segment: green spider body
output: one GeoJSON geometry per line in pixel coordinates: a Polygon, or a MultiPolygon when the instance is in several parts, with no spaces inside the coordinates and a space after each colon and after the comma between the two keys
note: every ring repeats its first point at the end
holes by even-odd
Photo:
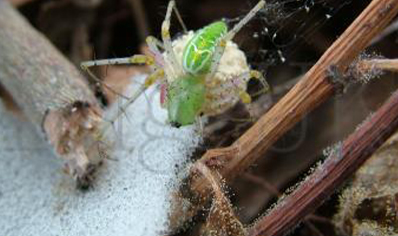
{"type": "Polygon", "coordinates": [[[175,80],[170,84],[168,85],[167,98],[167,105],[169,121],[172,125],[177,127],[186,125],[193,124],[200,113],[205,102],[205,96],[206,92],[205,85],[205,77],[210,72],[210,68],[212,63],[215,50],[220,40],[227,32],[227,26],[222,20],[211,24],[197,31],[191,40],[186,45],[183,52],[183,59],[182,63],[185,75],[175,80]]]}
{"type": "Polygon", "coordinates": [[[195,32],[187,31],[177,10],[175,0],[170,0],[167,9],[166,15],[161,28],[162,42],[152,36],[148,36],[146,41],[151,55],[135,55],[131,57],[96,60],[84,62],[80,65],[97,81],[101,81],[89,70],[89,67],[96,66],[128,64],[145,64],[151,68],[152,72],[146,79],[144,85],[136,95],[128,99],[123,110],[137,98],[141,92],[157,81],[161,81],[160,103],[167,108],[169,122],[176,127],[193,124],[196,118],[202,114],[210,116],[220,114],[230,108],[240,100],[245,103],[249,103],[251,99],[250,95],[246,92],[248,80],[252,78],[260,79],[266,89],[268,85],[260,72],[249,69],[245,55],[232,40],[236,33],[254,17],[266,4],[265,0],[261,0],[252,8],[249,13],[229,30],[225,22],[217,21],[195,32]],[[170,32],[171,16],[174,10],[186,34],[172,42],[170,32]]]}
{"type": "Polygon", "coordinates": [[[188,125],[194,123],[196,118],[201,110],[205,99],[205,86],[203,77],[199,76],[186,75],[174,81],[168,85],[168,95],[167,104],[169,121],[172,126],[177,127],[188,125]]]}
{"type": "Polygon", "coordinates": [[[185,72],[195,75],[204,74],[208,73],[209,71],[215,50],[220,40],[227,32],[227,25],[223,21],[219,21],[211,24],[203,28],[196,32],[193,38],[189,41],[185,47],[183,54],[183,60],[182,64],[185,72]]]}

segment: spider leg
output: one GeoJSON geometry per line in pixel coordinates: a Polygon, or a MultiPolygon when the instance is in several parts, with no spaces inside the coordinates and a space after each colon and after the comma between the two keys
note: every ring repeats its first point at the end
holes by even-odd
{"type": "MultiPolygon", "coordinates": [[[[235,78],[236,81],[247,81],[252,78],[257,79],[260,81],[263,86],[264,91],[267,92],[270,90],[270,87],[266,80],[262,74],[262,73],[256,70],[249,70],[251,71],[242,74],[235,78]]],[[[246,91],[242,90],[240,91],[239,92],[239,96],[242,102],[247,104],[250,103],[251,103],[251,97],[246,91]]]]}
{"type": "Polygon", "coordinates": [[[129,98],[119,93],[112,88],[106,84],[101,81],[90,69],[90,67],[98,66],[111,65],[132,64],[145,64],[149,66],[153,69],[157,69],[158,67],[159,66],[155,64],[155,59],[151,57],[143,55],[135,55],[131,57],[120,58],[108,59],[95,60],[87,61],[81,63],[81,68],[89,74],[97,83],[101,83],[102,84],[108,89],[112,92],[126,99],[128,99],[129,98]]]}
{"type": "Polygon", "coordinates": [[[104,127],[104,132],[110,127],[111,127],[118,118],[123,114],[124,114],[129,105],[133,103],[148,87],[157,81],[160,80],[164,79],[164,71],[163,69],[159,69],[154,72],[147,77],[144,84],[141,85],[133,95],[127,99],[127,101],[120,106],[116,114],[108,120],[109,124],[108,126],[104,127]]]}
{"type": "Polygon", "coordinates": [[[270,86],[261,72],[256,70],[252,70],[248,73],[250,74],[250,78],[258,79],[262,85],[263,87],[264,92],[266,93],[270,91],[271,91],[271,87],[270,86]]]}
{"type": "Polygon", "coordinates": [[[224,38],[221,38],[218,44],[215,49],[214,54],[213,52],[212,62],[210,68],[210,73],[206,75],[205,81],[210,81],[214,76],[216,72],[222,56],[224,53],[227,43],[227,42],[224,38]]]}
{"type": "Polygon", "coordinates": [[[162,24],[162,28],[161,33],[164,44],[167,57],[168,58],[164,61],[167,62],[169,58],[169,60],[173,69],[175,76],[181,74],[182,70],[180,65],[177,60],[175,53],[172,47],[172,45],[170,33],[169,28],[170,30],[170,25],[171,15],[172,11],[175,6],[175,1],[171,0],[168,5],[166,16],[162,24]]]}
{"type": "Polygon", "coordinates": [[[165,74],[164,70],[162,69],[158,69],[160,70],[157,70],[151,74],[147,77],[144,84],[145,88],[147,88],[156,82],[164,78],[165,74]]]}
{"type": "Polygon", "coordinates": [[[266,4],[265,0],[262,0],[258,2],[255,7],[251,9],[249,13],[238,23],[224,36],[224,39],[228,41],[228,40],[232,40],[232,39],[241,29],[241,28],[249,22],[265,5],[266,4]]]}
{"type": "Polygon", "coordinates": [[[206,81],[209,81],[214,75],[217,69],[225,49],[226,45],[228,41],[233,39],[233,38],[245,24],[247,24],[257,13],[259,11],[265,6],[265,0],[260,0],[257,4],[247,15],[228,32],[219,40],[217,47],[216,47],[213,55],[212,64],[210,68],[210,73],[206,76],[206,81]]]}
{"type": "Polygon", "coordinates": [[[197,117],[196,118],[196,126],[198,133],[202,136],[200,137],[204,137],[204,124],[202,120],[202,118],[203,117],[199,116],[197,117]]]}
{"type": "Polygon", "coordinates": [[[157,64],[162,67],[164,66],[164,60],[161,50],[164,50],[164,46],[162,42],[156,38],[152,36],[148,36],[146,39],[146,42],[148,46],[151,53],[152,53],[157,64]]]}
{"type": "Polygon", "coordinates": [[[137,54],[138,55],[134,55],[131,57],[120,58],[108,59],[94,60],[82,62],[80,67],[84,70],[86,70],[90,67],[97,66],[111,65],[132,64],[145,64],[152,67],[156,67],[154,58],[149,56],[137,54]]]}
{"type": "MultiPolygon", "coordinates": [[[[176,14],[177,18],[183,29],[184,33],[187,33],[187,28],[184,22],[183,21],[181,16],[176,5],[177,4],[174,4],[173,8],[176,14]]],[[[171,0],[173,1],[175,2],[175,0],[171,0]]]]}

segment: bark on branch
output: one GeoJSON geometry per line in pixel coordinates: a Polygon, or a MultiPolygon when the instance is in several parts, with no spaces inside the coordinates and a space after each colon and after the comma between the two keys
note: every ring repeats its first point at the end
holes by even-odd
{"type": "Polygon", "coordinates": [[[356,171],[398,128],[398,92],[397,90],[384,105],[341,144],[336,146],[333,151],[321,166],[303,182],[300,185],[295,191],[281,201],[270,213],[260,220],[256,222],[256,224],[250,231],[250,236],[258,236],[263,235],[272,236],[283,235],[308,215],[314,211],[342,185],[346,179],[356,171]]]}
{"type": "Polygon", "coordinates": [[[41,130],[60,156],[66,159],[72,175],[78,179],[81,184],[88,184],[91,173],[99,162],[99,157],[97,152],[93,150],[93,144],[96,140],[97,128],[101,120],[101,111],[93,94],[76,68],[42,35],[38,32],[6,1],[0,0],[0,83],[11,95],[23,112],[25,116],[41,130]]]}

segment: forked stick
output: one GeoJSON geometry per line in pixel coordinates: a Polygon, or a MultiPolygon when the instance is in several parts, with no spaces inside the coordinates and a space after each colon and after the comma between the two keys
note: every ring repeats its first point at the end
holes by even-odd
{"type": "MultiPolygon", "coordinates": [[[[334,84],[339,78],[334,78],[330,71],[332,67],[344,74],[344,72],[359,53],[365,49],[375,35],[382,31],[385,26],[391,21],[398,11],[398,0],[374,0],[328,50],[324,54],[319,60],[293,88],[267,113],[263,116],[244,134],[232,145],[227,148],[209,150],[199,161],[210,164],[217,163],[218,167],[225,178],[229,180],[238,175],[263,155],[263,154],[275,141],[304,117],[308,113],[328,98],[332,96],[334,91],[334,84]]],[[[197,193],[203,192],[207,187],[207,182],[202,179],[196,179],[191,187],[197,193]]]]}
{"type": "MultiPolygon", "coordinates": [[[[223,176],[225,178],[230,181],[240,174],[256,161],[264,155],[265,151],[284,134],[307,114],[334,94],[334,85],[338,79],[331,74],[331,68],[334,68],[343,74],[360,52],[364,50],[374,37],[379,34],[398,12],[398,0],[373,0],[366,9],[362,12],[345,32],[334,43],[311,69],[270,111],[263,116],[244,134],[232,145],[226,148],[214,149],[207,151],[199,161],[207,165],[212,168],[217,168],[223,176]]],[[[200,196],[204,199],[208,194],[209,184],[206,179],[200,177],[192,179],[190,187],[193,196],[200,196]]],[[[187,214],[187,218],[193,217],[194,213],[203,206],[199,204],[187,214]]],[[[174,221],[174,227],[178,227],[182,220],[174,221]]],[[[176,215],[181,215],[181,212],[175,211],[176,215]]],[[[281,235],[284,232],[278,231],[281,235]]]]}

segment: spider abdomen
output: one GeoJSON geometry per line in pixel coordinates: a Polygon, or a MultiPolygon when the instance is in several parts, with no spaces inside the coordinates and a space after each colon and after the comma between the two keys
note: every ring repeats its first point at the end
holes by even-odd
{"type": "Polygon", "coordinates": [[[209,72],[212,63],[213,55],[218,44],[220,39],[227,33],[227,25],[223,21],[219,21],[211,24],[207,26],[196,32],[192,39],[185,46],[182,59],[182,63],[184,71],[191,74],[196,75],[205,74],[209,72]]]}

